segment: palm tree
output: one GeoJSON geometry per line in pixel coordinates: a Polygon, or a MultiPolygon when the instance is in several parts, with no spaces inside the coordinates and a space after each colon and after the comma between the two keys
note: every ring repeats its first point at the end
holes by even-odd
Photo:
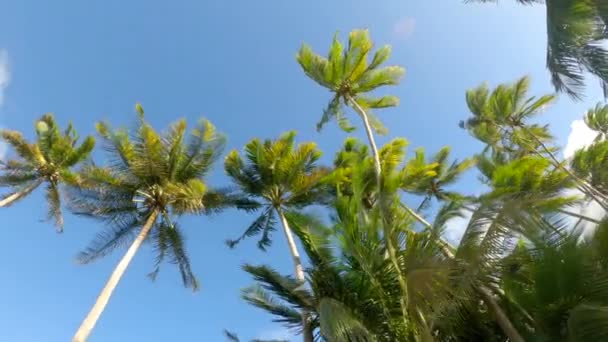
{"type": "Polygon", "coordinates": [[[175,219],[185,214],[207,214],[232,203],[225,203],[222,195],[209,190],[203,179],[219,156],[225,141],[210,122],[203,120],[188,138],[186,134],[186,121],[181,120],[172,125],[167,133],[160,135],[145,121],[143,108],[138,103],[137,108],[139,119],[137,130],[130,132],[124,129],[112,130],[107,123],[97,123],[97,131],[104,141],[110,160],[107,166],[86,165],[80,172],[78,186],[72,190],[72,208],[75,214],[91,217],[107,224],[109,230],[102,232],[78,258],[80,263],[88,263],[109,253],[114,249],[127,243],[132,239],[130,246],[112,273],[96,302],[74,336],[73,341],[78,342],[86,341],[108,302],[111,295],[142,243],[147,240],[152,240],[157,253],[156,268],[151,274],[152,279],[156,276],[162,261],[168,260],[178,266],[184,286],[197,290],[199,284],[192,271],[180,228],[175,219]]]}
{"type": "Polygon", "coordinates": [[[589,110],[586,115],[584,119],[587,126],[598,133],[594,141],[597,142],[608,139],[608,105],[602,105],[598,103],[595,108],[589,110]]]}
{"type": "Polygon", "coordinates": [[[491,150],[495,158],[506,160],[513,160],[529,154],[533,154],[549,160],[553,166],[568,174],[576,183],[579,190],[591,198],[608,211],[607,197],[600,192],[583,179],[579,177],[568,168],[555,155],[557,148],[548,145],[553,139],[548,129],[548,125],[531,124],[528,122],[556,99],[554,95],[546,95],[539,98],[532,97],[526,98],[529,87],[529,78],[525,77],[510,85],[504,84],[498,86],[491,93],[485,84],[467,91],[466,98],[469,109],[473,115],[465,121],[460,122],[461,127],[467,129],[473,136],[487,145],[486,150],[491,150]]]}
{"type": "MultiPolygon", "coordinates": [[[[322,155],[314,143],[303,143],[295,146],[295,131],[281,135],[276,141],[253,139],[245,147],[245,161],[236,150],[231,151],[225,161],[225,169],[228,175],[239,188],[243,194],[253,200],[261,202],[263,207],[262,213],[245,231],[240,238],[228,242],[229,246],[233,247],[244,238],[262,233],[258,245],[262,250],[266,248],[272,243],[271,234],[275,229],[276,216],[278,217],[288,244],[294,266],[295,279],[302,286],[306,280],[300,254],[286,215],[293,210],[302,208],[311,204],[318,200],[325,190],[321,181],[327,172],[315,164],[322,155]]],[[[306,311],[302,311],[302,320],[304,341],[312,342],[312,333],[306,311]]]]}
{"type": "Polygon", "coordinates": [[[330,90],[334,95],[317,126],[318,131],[333,118],[337,120],[340,127],[349,133],[355,129],[343,112],[343,107],[347,106],[353,108],[362,119],[375,163],[375,170],[378,177],[381,173],[380,158],[372,130],[380,134],[386,133],[386,129],[370,110],[375,109],[397,106],[399,102],[398,98],[394,96],[375,97],[366,94],[386,85],[397,85],[404,73],[404,68],[397,66],[380,67],[390,57],[391,47],[386,45],[376,51],[371,62],[367,61],[374,46],[367,30],[353,30],[350,34],[347,48],[345,50],[336,33],[327,59],[313,52],[309,46],[304,44],[297,55],[297,59],[305,74],[320,85],[330,90]]]}
{"type": "MultiPolygon", "coordinates": [[[[588,72],[599,78],[605,96],[608,96],[608,50],[603,42],[608,36],[608,6],[604,0],[514,0],[519,3],[526,5],[538,3],[544,3],[546,7],[547,39],[547,67],[551,75],[553,85],[558,92],[564,92],[576,99],[582,99],[585,86],[585,73],[588,72]]],[[[467,2],[496,2],[499,0],[467,0],[467,2]]]]}
{"type": "Polygon", "coordinates": [[[44,183],[46,183],[46,198],[48,206],[48,218],[53,220],[59,232],[63,231],[63,218],[61,208],[61,197],[59,191],[60,185],[64,183],[72,183],[75,177],[71,169],[88,158],[95,145],[95,139],[91,136],[86,137],[78,147],[79,136],[70,123],[63,133],[58,126],[52,114],[46,114],[37,121],[35,126],[37,135],[35,143],[28,143],[20,132],[8,130],[0,130],[0,137],[12,147],[16,153],[18,158],[0,162],[0,187],[11,187],[11,192],[3,197],[0,201],[0,207],[7,207],[28,195],[44,183]]]}

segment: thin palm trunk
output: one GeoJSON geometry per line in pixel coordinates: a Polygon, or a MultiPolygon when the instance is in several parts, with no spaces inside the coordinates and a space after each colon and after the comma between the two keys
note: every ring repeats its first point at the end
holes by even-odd
{"type": "MultiPolygon", "coordinates": [[[[276,208],[276,211],[280,219],[292,258],[294,266],[295,278],[303,287],[305,281],[305,275],[300,255],[291,230],[284,214],[280,208],[276,208]]],[[[313,342],[313,332],[309,320],[309,312],[306,310],[302,310],[302,326],[303,330],[302,333],[304,342],[313,342]]]]}
{"type": "Polygon", "coordinates": [[[137,251],[148,235],[159,213],[158,209],[155,209],[150,215],[138,235],[112,273],[105,286],[102,290],[95,303],[77,331],[73,338],[72,342],[85,342],[105,308],[113,292],[133,258],[137,251]]]}
{"type": "Polygon", "coordinates": [[[38,187],[45,180],[41,179],[37,180],[21,190],[14,193],[1,200],[0,201],[0,207],[7,207],[30,193],[38,187]]]}
{"type": "Polygon", "coordinates": [[[370,123],[366,112],[350,95],[347,99],[353,106],[362,119],[363,121],[366,133],[372,152],[374,160],[375,170],[377,177],[378,184],[380,184],[381,168],[380,158],[379,154],[370,123]]]}
{"type": "MultiPolygon", "coordinates": [[[[381,196],[381,184],[382,170],[379,153],[368,117],[366,111],[350,96],[346,99],[351,103],[362,119],[374,160],[378,195],[381,196]]],[[[407,323],[408,314],[407,313],[407,304],[406,302],[408,291],[407,285],[398,261],[397,251],[392,241],[390,231],[388,231],[388,227],[385,223],[384,232],[389,258],[398,275],[399,282],[402,293],[400,297],[400,304],[404,321],[407,323]]],[[[379,202],[382,206],[382,200],[380,197],[379,202]]]]}
{"type": "Polygon", "coordinates": [[[484,287],[479,287],[478,291],[483,299],[483,300],[493,314],[498,324],[502,330],[507,336],[511,342],[524,342],[524,340],[519,333],[510,320],[506,315],[495,299],[492,295],[489,290],[484,287]]]}

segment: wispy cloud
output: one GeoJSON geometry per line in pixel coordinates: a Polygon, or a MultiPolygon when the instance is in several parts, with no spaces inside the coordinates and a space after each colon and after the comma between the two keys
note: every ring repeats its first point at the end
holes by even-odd
{"type": "Polygon", "coordinates": [[[571,129],[570,133],[568,137],[567,144],[563,152],[565,158],[569,158],[573,156],[576,150],[580,149],[587,146],[591,144],[596,137],[597,133],[592,130],[585,124],[583,120],[574,120],[571,124],[571,129]]]}
{"type": "MultiPolygon", "coordinates": [[[[4,93],[10,82],[11,77],[10,72],[8,58],[8,54],[6,50],[0,50],[0,108],[4,102],[4,93]]],[[[4,160],[7,151],[7,147],[4,142],[0,142],[0,160],[4,160]]]]}
{"type": "Polygon", "coordinates": [[[412,17],[403,17],[393,25],[393,35],[395,39],[401,40],[405,40],[409,38],[414,34],[416,27],[416,20],[412,17]]]}

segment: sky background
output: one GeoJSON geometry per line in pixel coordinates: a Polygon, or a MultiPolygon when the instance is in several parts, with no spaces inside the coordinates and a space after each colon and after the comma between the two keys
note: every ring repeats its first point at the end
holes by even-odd
{"type": "MultiPolygon", "coordinates": [[[[463,158],[479,151],[482,146],[457,127],[458,121],[467,117],[464,91],[486,81],[492,86],[529,74],[532,78],[532,95],[552,92],[545,64],[545,15],[543,6],[516,6],[505,0],[498,5],[467,5],[459,0],[406,1],[402,0],[216,1],[82,0],[30,1],[0,0],[0,126],[33,135],[33,122],[45,112],[53,112],[63,126],[71,119],[82,136],[93,132],[94,122],[103,118],[117,126],[134,122],[134,103],[142,102],[149,120],[159,129],[184,116],[191,124],[203,115],[229,136],[229,148],[241,148],[251,137],[272,138],[287,130],[296,129],[300,140],[317,140],[328,162],[346,136],[332,123],[319,135],[314,127],[331,95],[304,76],[294,58],[301,42],[308,42],[316,52],[326,53],[335,30],[345,37],[352,28],[369,28],[376,45],[393,44],[391,63],[407,68],[403,84],[384,91],[401,97],[401,106],[378,113],[390,130],[390,137],[405,136],[413,147],[424,146],[431,152],[450,144],[456,157],[463,158]]],[[[271,317],[241,301],[239,290],[253,282],[239,267],[244,263],[267,263],[288,274],[292,269],[283,235],[277,234],[272,248],[264,254],[256,249],[255,240],[248,240],[232,251],[223,242],[238,235],[255,217],[230,210],[214,217],[183,218],[191,260],[202,287],[196,294],[182,287],[176,268],[165,264],[155,283],[146,277],[154,265],[150,246],[144,246],[127,271],[89,341],[224,341],[222,329],[236,331],[243,340],[254,338],[287,338],[285,329],[271,322],[271,317]]],[[[87,266],[76,265],[73,258],[103,226],[66,214],[65,234],[58,235],[46,221],[42,195],[38,192],[14,206],[0,211],[0,341],[69,341],[124,250],[119,250],[102,260],[87,266]]],[[[599,87],[592,79],[585,101],[573,102],[564,95],[543,117],[563,146],[583,143],[590,136],[579,123],[584,111],[601,99],[599,87]]],[[[219,163],[208,181],[214,186],[228,185],[219,163]]],[[[459,187],[470,192],[478,191],[479,186],[470,175],[459,187]]],[[[449,233],[452,239],[459,238],[457,224],[449,233]]]]}

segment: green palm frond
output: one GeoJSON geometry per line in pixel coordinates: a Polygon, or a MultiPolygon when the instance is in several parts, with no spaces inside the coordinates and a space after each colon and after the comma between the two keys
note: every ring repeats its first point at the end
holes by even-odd
{"type": "Polygon", "coordinates": [[[97,234],[93,241],[82,251],[78,254],[76,260],[81,264],[87,264],[103,257],[107,255],[116,249],[125,247],[132,242],[138,231],[144,223],[146,218],[144,215],[134,215],[128,218],[125,214],[120,213],[110,222],[111,226],[97,234]]]}
{"type": "Polygon", "coordinates": [[[256,235],[263,234],[258,242],[258,247],[265,251],[272,244],[271,233],[275,231],[276,220],[273,207],[267,207],[257,219],[252,222],[252,223],[244,232],[240,237],[234,240],[229,240],[225,243],[231,248],[233,248],[244,239],[248,237],[252,237],[256,235]]]}
{"type": "Polygon", "coordinates": [[[367,342],[376,341],[374,337],[356,317],[349,310],[336,300],[330,299],[322,299],[319,305],[319,311],[321,319],[321,334],[330,341],[346,341],[367,342]]]}
{"type": "Polygon", "coordinates": [[[608,141],[603,141],[597,142],[583,149],[576,151],[570,163],[570,165],[575,173],[580,177],[588,181],[595,188],[604,194],[608,194],[608,141]]]}
{"type": "Polygon", "coordinates": [[[568,327],[570,338],[573,340],[597,340],[599,341],[608,339],[608,326],[606,323],[608,319],[608,306],[604,306],[585,304],[581,304],[569,312],[568,327]]]}
{"type": "Polygon", "coordinates": [[[242,295],[243,299],[252,305],[271,313],[275,316],[273,322],[281,323],[292,329],[296,329],[301,326],[302,318],[300,312],[296,309],[282,303],[272,296],[265,290],[259,286],[254,286],[242,290],[242,295]]]}
{"type": "Polygon", "coordinates": [[[608,105],[603,105],[599,103],[594,108],[589,110],[584,118],[586,125],[591,129],[597,132],[598,134],[595,140],[595,142],[608,139],[608,105]]]}
{"type": "MultiPolygon", "coordinates": [[[[526,5],[538,3],[546,5],[547,43],[547,68],[551,76],[553,85],[556,91],[565,93],[575,99],[582,99],[585,86],[585,73],[590,73],[598,78],[606,97],[608,77],[608,50],[603,43],[608,35],[608,8],[604,1],[599,0],[571,1],[515,0],[519,3],[526,5]]],[[[467,2],[494,3],[498,0],[467,0],[467,2]]]]}
{"type": "Polygon", "coordinates": [[[70,186],[70,209],[76,214],[100,220],[107,226],[77,258],[82,263],[88,263],[106,255],[115,249],[131,242],[151,213],[158,212],[160,219],[154,222],[148,238],[156,248],[157,253],[156,266],[150,277],[156,277],[160,263],[166,260],[178,267],[184,286],[197,290],[199,285],[192,271],[177,218],[186,214],[211,214],[232,206],[247,210],[257,208],[258,204],[225,189],[209,189],[204,179],[214,161],[219,157],[225,140],[210,122],[201,120],[190,136],[186,138],[186,124],[183,120],[173,124],[167,132],[160,133],[146,122],[143,108],[139,103],[136,107],[138,118],[137,125],[133,131],[122,129],[113,130],[107,123],[97,123],[97,131],[104,141],[104,145],[110,161],[107,166],[100,166],[90,163],[84,166],[70,186]]]}
{"type": "Polygon", "coordinates": [[[46,200],[49,206],[47,218],[53,220],[57,228],[58,232],[63,232],[63,218],[61,208],[61,200],[59,192],[58,185],[51,182],[47,185],[46,194],[46,200]]]}
{"type": "Polygon", "coordinates": [[[182,279],[183,285],[195,291],[199,289],[199,283],[192,271],[190,261],[185,249],[184,238],[178,225],[174,223],[167,222],[166,220],[162,220],[160,224],[156,227],[153,238],[157,255],[153,272],[148,275],[155,280],[159,272],[161,263],[167,259],[171,264],[177,265],[182,279]]]}
{"type": "Polygon", "coordinates": [[[79,146],[79,136],[70,123],[64,131],[61,131],[52,114],[45,114],[35,122],[36,141],[32,143],[27,142],[21,133],[15,131],[5,130],[0,131],[0,138],[6,142],[16,152],[16,158],[0,162],[0,187],[11,187],[11,192],[3,198],[11,201],[3,206],[7,206],[25,197],[41,184],[46,183],[46,195],[47,205],[49,209],[47,218],[54,221],[58,232],[63,231],[63,220],[61,206],[61,197],[59,189],[60,184],[72,184],[77,180],[70,169],[88,159],[95,145],[95,139],[89,135],[79,146]]]}
{"type": "Polygon", "coordinates": [[[264,207],[264,211],[238,239],[227,241],[228,245],[233,247],[244,238],[263,234],[257,245],[262,249],[267,248],[271,242],[270,234],[274,231],[275,217],[274,211],[286,209],[301,208],[311,204],[325,202],[326,192],[324,182],[329,170],[316,166],[321,154],[314,143],[295,143],[295,132],[287,132],[275,140],[265,140],[253,139],[244,147],[244,158],[235,150],[230,152],[224,162],[225,171],[241,192],[237,195],[243,199],[247,199],[264,207]]]}
{"type": "MultiPolygon", "coordinates": [[[[370,56],[373,48],[373,44],[367,30],[352,30],[349,35],[348,43],[345,49],[337,34],[333,38],[328,57],[324,57],[313,52],[310,46],[303,44],[296,58],[305,74],[318,84],[334,93],[333,97],[324,111],[321,119],[316,126],[318,131],[327,123],[335,118],[341,129],[351,133],[354,129],[343,112],[343,106],[353,106],[355,101],[360,106],[365,109],[383,108],[396,106],[400,103],[396,96],[371,97],[364,95],[382,86],[398,84],[404,73],[404,69],[397,66],[380,67],[390,58],[391,46],[383,46],[370,56]]],[[[385,133],[386,129],[378,119],[373,116],[373,128],[379,133],[385,133]]]]}

